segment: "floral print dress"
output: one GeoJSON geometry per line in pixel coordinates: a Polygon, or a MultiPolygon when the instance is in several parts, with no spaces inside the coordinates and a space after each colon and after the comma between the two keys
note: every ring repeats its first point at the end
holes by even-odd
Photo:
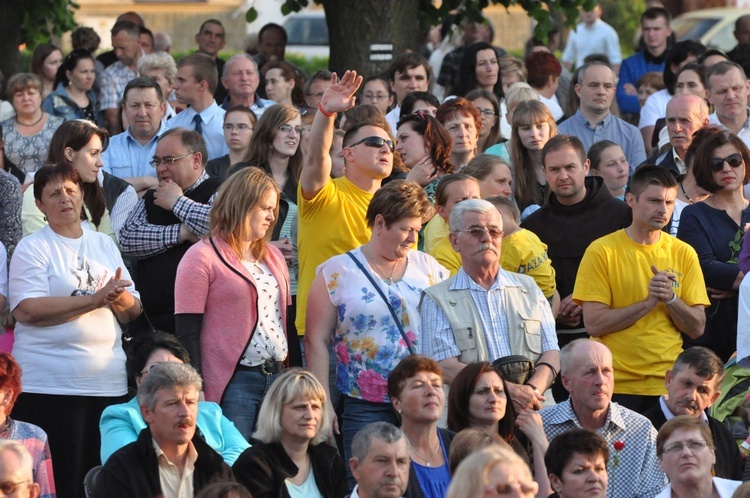
{"type": "Polygon", "coordinates": [[[400,360],[410,354],[409,345],[419,351],[420,323],[418,307],[422,290],[448,278],[449,272],[432,257],[424,253],[412,250],[407,257],[407,267],[402,279],[389,286],[370,266],[359,248],[351,252],[370,274],[387,298],[401,321],[409,343],[405,342],[385,303],[364,274],[346,254],[333,257],[319,267],[317,271],[323,273],[332,304],[338,308],[338,318],[333,337],[333,343],[336,360],[336,387],[342,394],[372,402],[389,403],[387,392],[387,377],[400,360]]]}

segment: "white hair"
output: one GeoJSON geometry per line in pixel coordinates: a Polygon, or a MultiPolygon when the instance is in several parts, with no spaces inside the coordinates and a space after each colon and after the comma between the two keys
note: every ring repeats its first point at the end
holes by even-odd
{"type": "MultiPolygon", "coordinates": [[[[463,229],[463,223],[466,212],[475,212],[483,214],[496,210],[495,206],[491,203],[482,199],[467,199],[456,204],[453,208],[450,217],[449,223],[451,232],[457,232],[463,229]]],[[[500,227],[502,230],[502,219],[500,219],[500,227]]]]}

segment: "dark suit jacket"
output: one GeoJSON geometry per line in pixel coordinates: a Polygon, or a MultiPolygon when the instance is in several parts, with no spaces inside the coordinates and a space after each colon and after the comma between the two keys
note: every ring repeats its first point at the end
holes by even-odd
{"type": "MultiPolygon", "coordinates": [[[[152,435],[148,427],[141,431],[137,440],[120,449],[109,458],[98,475],[95,496],[111,498],[153,498],[162,496],[157,457],[152,442],[152,435]]],[[[201,437],[197,431],[192,441],[198,454],[193,477],[195,495],[205,486],[215,481],[235,481],[231,469],[223,460],[221,455],[215,452],[201,437]]]]}
{"type": "MultiPolygon", "coordinates": [[[[723,424],[713,417],[708,416],[708,422],[711,432],[715,448],[716,460],[715,469],[716,477],[735,480],[742,480],[743,469],[742,462],[742,458],[738,446],[731,433],[723,424]]],[[[642,414],[649,419],[658,431],[666,421],[666,417],[661,408],[661,404],[658,403],[650,409],[642,414]]]]}
{"type": "Polygon", "coordinates": [[[673,148],[671,147],[664,152],[659,153],[648,158],[643,164],[654,164],[663,167],[667,169],[677,178],[681,175],[680,171],[674,159],[673,148]]]}

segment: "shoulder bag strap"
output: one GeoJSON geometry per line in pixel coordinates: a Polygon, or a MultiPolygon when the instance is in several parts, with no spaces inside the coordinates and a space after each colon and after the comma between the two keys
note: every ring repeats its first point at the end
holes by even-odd
{"type": "Polygon", "coordinates": [[[368,279],[387,306],[392,317],[399,330],[399,331],[409,350],[410,354],[417,354],[413,346],[408,339],[406,335],[401,322],[398,318],[396,312],[379,286],[375,281],[370,274],[351,252],[352,251],[347,251],[347,255],[352,259],[357,266],[368,279]]]}

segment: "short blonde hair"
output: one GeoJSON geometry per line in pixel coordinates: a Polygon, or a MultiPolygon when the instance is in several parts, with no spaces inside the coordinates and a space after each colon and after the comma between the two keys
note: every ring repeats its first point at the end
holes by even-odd
{"type": "Polygon", "coordinates": [[[160,69],[164,71],[165,78],[170,85],[174,84],[177,74],[177,68],[176,63],[171,55],[165,52],[156,52],[144,55],[137,61],[137,70],[141,75],[149,71],[160,69]]]}
{"type": "Polygon", "coordinates": [[[484,496],[486,488],[489,484],[489,473],[496,464],[518,464],[525,470],[528,480],[532,481],[532,476],[527,464],[509,447],[489,446],[470,455],[459,464],[449,486],[446,498],[462,498],[484,496]]]}
{"type": "Polygon", "coordinates": [[[41,93],[42,82],[39,76],[33,73],[17,73],[9,78],[6,89],[7,96],[12,99],[15,94],[31,88],[35,89],[41,93]]]}
{"type": "Polygon", "coordinates": [[[283,430],[280,423],[283,407],[300,397],[310,400],[318,400],[321,405],[321,418],[316,433],[310,444],[318,444],[326,440],[331,420],[325,391],[323,387],[313,374],[300,368],[292,368],[280,375],[273,383],[264,398],[259,411],[257,427],[253,437],[265,443],[280,442],[283,430]]]}
{"type": "Polygon", "coordinates": [[[278,219],[280,189],[277,183],[261,169],[254,167],[247,167],[232,173],[222,185],[210,212],[210,233],[214,236],[221,236],[235,252],[239,258],[243,258],[246,244],[250,242],[250,250],[254,257],[260,260],[264,257],[268,242],[271,238],[273,229],[273,222],[267,231],[265,237],[256,241],[250,241],[246,219],[269,192],[274,192],[278,195],[274,214],[278,219]]]}

